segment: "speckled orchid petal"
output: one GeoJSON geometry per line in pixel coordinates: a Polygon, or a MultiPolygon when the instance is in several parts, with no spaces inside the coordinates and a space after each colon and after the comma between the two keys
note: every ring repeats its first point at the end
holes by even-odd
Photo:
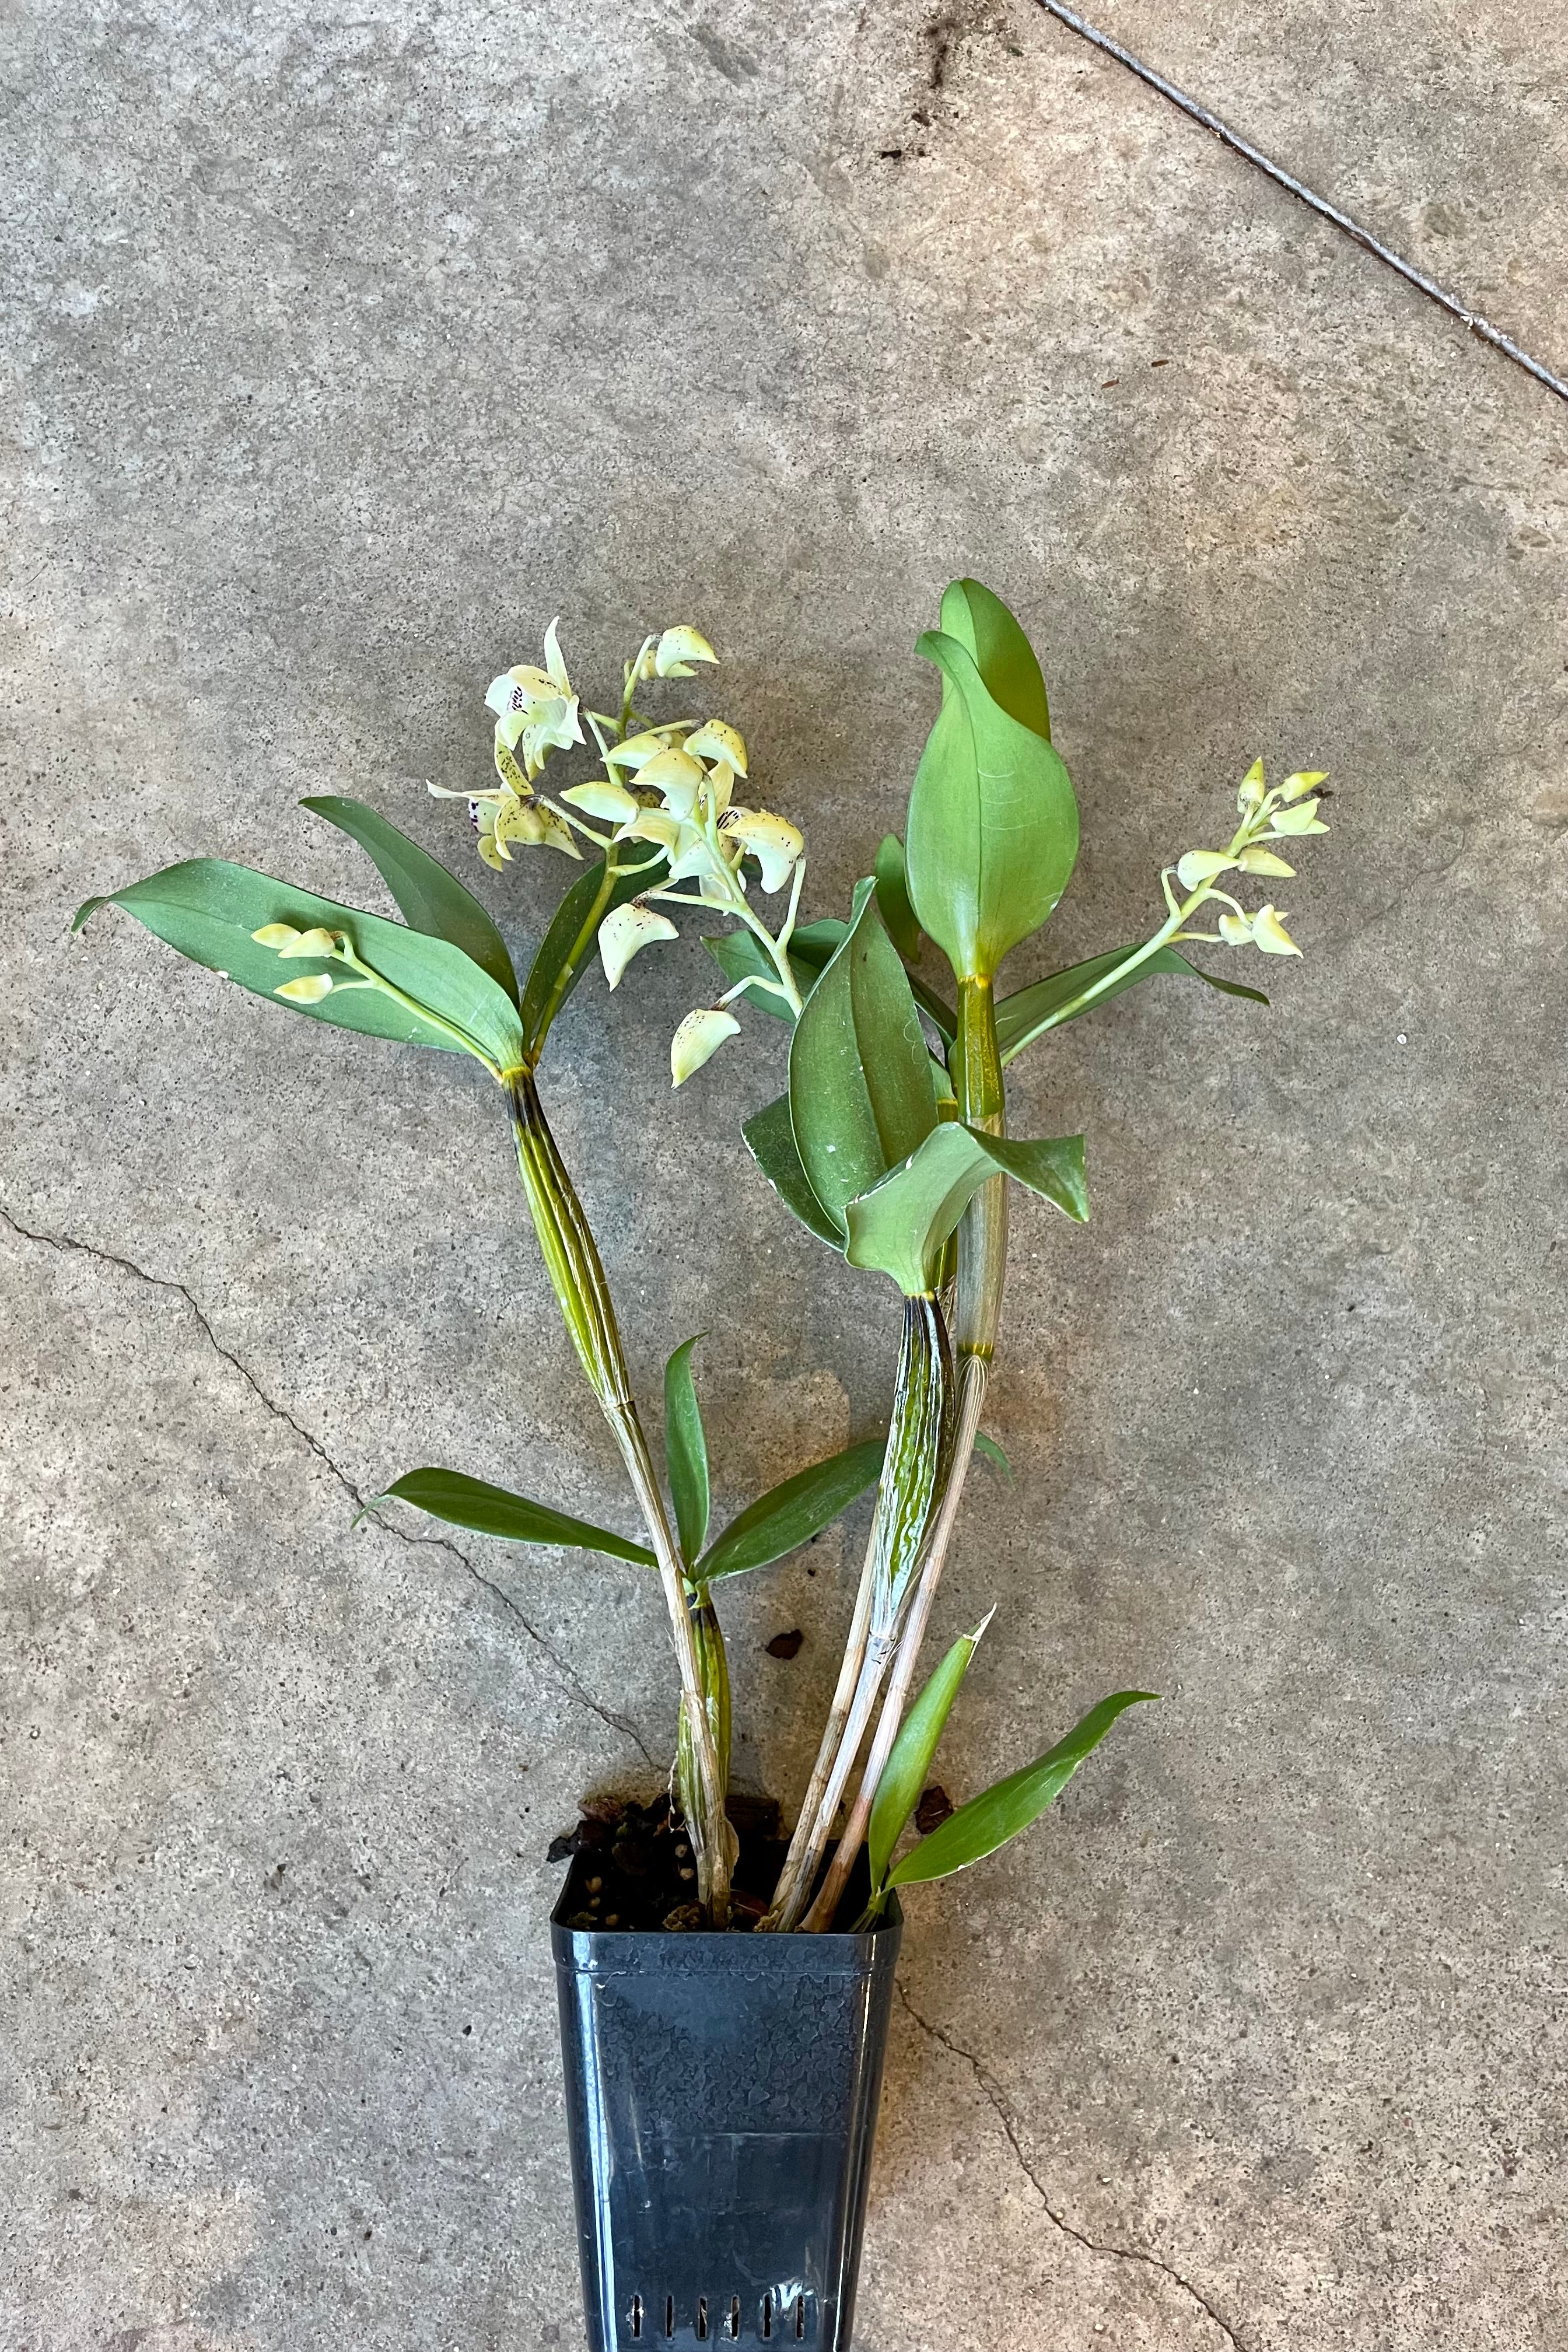
{"type": "Polygon", "coordinates": [[[612,909],[600,925],[598,943],[601,961],[610,990],[616,989],[630,960],[645,947],[658,941],[677,940],[679,935],[676,925],[662,915],[634,899],[612,909]]]}
{"type": "Polygon", "coordinates": [[[678,1027],[671,1043],[670,1058],[673,1086],[679,1087],[708,1061],[728,1037],[740,1034],[741,1024],[731,1013],[721,1008],[705,1008],[689,1013],[678,1027]]]}

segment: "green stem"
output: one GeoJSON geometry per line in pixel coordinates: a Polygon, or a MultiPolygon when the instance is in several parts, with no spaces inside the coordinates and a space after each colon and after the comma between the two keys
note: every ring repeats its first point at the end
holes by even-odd
{"type": "Polygon", "coordinates": [[[565,1000],[578,965],[592,947],[614,891],[618,871],[614,855],[613,842],[605,851],[602,879],[591,908],[566,959],[557,972],[530,1045],[531,1068],[536,1068],[552,1021],[565,1000]]]}
{"type": "MultiPolygon", "coordinates": [[[[814,1816],[803,1812],[766,1924],[792,1927],[806,1903],[839,1806],[898,1644],[900,1620],[909,1599],[934,1504],[946,1479],[952,1435],[952,1370],[949,1337],[934,1296],[907,1297],[891,1421],[865,1576],[868,1590],[861,1662],[851,1700],[826,1773],[814,1816]]],[[[843,1838],[804,1925],[809,1931],[830,1926],[858,1847],[843,1838]]]]}
{"type": "Polygon", "coordinates": [[[724,1811],[723,1784],[683,1569],[631,1390],[613,1302],[590,1227],[542,1111],[531,1069],[515,1075],[509,1088],[520,1171],[548,1274],[584,1370],[617,1443],[658,1564],[671,1622],[681,1685],[682,1732],[692,1758],[692,1802],[686,1818],[697,1865],[699,1896],[718,1927],[727,1923],[733,1838],[724,1811]]]}

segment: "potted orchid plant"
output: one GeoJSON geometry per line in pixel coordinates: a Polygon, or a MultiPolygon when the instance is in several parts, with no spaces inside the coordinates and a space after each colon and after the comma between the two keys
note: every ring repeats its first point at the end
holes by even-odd
{"type": "Polygon", "coordinates": [[[1037,1819],[1122,1713],[1152,1694],[1115,1691],[1043,1754],[909,1838],[939,1740],[988,1619],[954,1641],[921,1685],[922,1654],[973,1454],[1000,1452],[981,1428],[1005,1296],[1009,1186],[1023,1184],[1077,1223],[1089,1213],[1082,1136],[1018,1139],[1007,1129],[1006,1069],[1047,1034],[1162,973],[1265,1003],[1258,990],[1188,960],[1190,945],[1297,956],[1281,912],[1236,894],[1292,875],[1286,853],[1325,828],[1319,772],[1244,776],[1224,844],[1184,851],[1159,876],[1161,904],[1147,936],[999,996],[1000,967],[1048,921],[1074,870],[1079,817],[1036,657],[1012,613],[976,580],[954,582],[917,650],[940,674],[942,701],[912,782],[904,835],[883,839],[847,909],[802,921],[806,845],[793,821],[754,803],[750,751],[738,726],[686,697],[717,656],[689,625],[646,636],[602,709],[579,693],[552,625],[542,655],[491,683],[493,780],[440,793],[468,803],[482,862],[502,875],[531,847],[559,853],[576,869],[521,976],[492,917],[447,867],[367,803],[333,795],[304,803],[367,852],[403,918],[398,922],[217,859],[191,860],[87,902],[76,922],[114,903],[188,959],[308,1019],[468,1057],[486,1071],[506,1104],[527,1209],[583,1374],[615,1437],[639,1524],[635,1535],[574,1517],[458,1466],[410,1469],[377,1497],[510,1542],[588,1549],[660,1580],[679,1686],[667,1793],[584,1818],[553,1922],[589,2338],[595,2347],[725,2338],[847,2346],[902,1888],[969,1867],[1037,1819]],[[780,1095],[742,1132],[783,1206],[849,1265],[886,1279],[894,1376],[886,1433],[805,1465],[715,1533],[691,1338],[672,1348],[665,1373],[661,1464],[634,1394],[615,1306],[593,1231],[548,1121],[538,1078],[560,1012],[595,961],[612,990],[645,950],[680,940],[682,917],[696,919],[720,984],[678,1024],[668,1050],[673,1084],[685,1086],[757,1014],[779,1024],[780,1095]],[[731,1692],[719,1602],[726,1580],[782,1559],[876,1488],[846,1652],[792,1834],[730,1789],[731,1692]]]}

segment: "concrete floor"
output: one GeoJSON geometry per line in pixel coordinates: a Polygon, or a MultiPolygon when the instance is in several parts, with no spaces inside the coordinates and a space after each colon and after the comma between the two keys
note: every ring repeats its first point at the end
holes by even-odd
{"type": "MultiPolygon", "coordinates": [[[[1568,2341],[1562,1585],[1568,409],[1027,0],[138,8],[38,0],[9,12],[9,663],[0,2342],[5,2352],[480,2352],[581,2341],[544,1918],[559,1875],[543,1860],[587,1788],[654,1786],[672,1732],[666,1641],[647,1582],[577,1557],[349,1527],[356,1496],[418,1461],[448,1461],[609,1516],[624,1508],[606,1439],[584,1408],[485,1083],[459,1066],[311,1031],[179,964],[123,919],[68,944],[71,908],[184,855],[223,852],[353,897],[363,871],[301,793],[355,793],[464,862],[462,822],[424,796],[488,759],[483,685],[557,612],[582,669],[603,678],[647,625],[697,620],[728,656],[721,703],[807,830],[811,912],[835,911],[898,807],[933,702],[911,657],[953,572],[974,569],[1016,604],[1046,661],[1087,849],[1036,969],[1138,936],[1164,857],[1207,838],[1256,752],[1335,771],[1334,828],[1288,895],[1302,964],[1274,968],[1268,1013],[1161,983],[1018,1065],[1018,1129],[1089,1135],[1094,1219],[1019,1210],[1005,1358],[990,1423],[1014,1455],[1013,1492],[978,1476],[942,1606],[942,1633],[999,1609],[944,1761],[964,1792],[1037,1748],[1103,1690],[1163,1692],[1026,1843],[910,1903],[857,2336],[861,2352],[1526,2352],[1568,2341]]],[[[773,1213],[735,1132],[777,1087],[779,1038],[755,1039],[671,1100],[670,1026],[703,992],[696,949],[650,957],[612,1002],[590,981],[546,1091],[599,1221],[636,1366],[652,1394],[662,1349],[705,1327],[701,1365],[726,1507],[886,1405],[893,1343],[886,1300],[773,1213]]],[[[1118,0],[1098,21],[1568,372],[1557,11],[1118,0]]],[[[799,1787],[864,1521],[732,1597],[742,1775],[799,1787]]],[[[520,940],[562,872],[464,866],[520,940]]]]}

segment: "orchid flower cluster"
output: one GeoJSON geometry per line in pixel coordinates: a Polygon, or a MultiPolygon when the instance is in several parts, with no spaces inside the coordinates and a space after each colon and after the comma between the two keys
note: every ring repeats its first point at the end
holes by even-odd
{"type": "Polygon", "coordinates": [[[679,1087],[741,1028],[730,1005],[751,990],[773,994],[795,1014],[802,1003],[789,953],[805,873],[804,836],[786,818],[735,801],[735,787],[748,779],[748,752],[740,730],[721,718],[646,721],[634,702],[638,687],[667,678],[687,678],[719,658],[704,635],[684,624],[647,637],[625,667],[619,715],[586,709],[574,687],[560,648],[557,620],[545,632],[543,667],[521,663],[491,682],[485,703],[495,718],[493,759],[499,784],[478,794],[429,784],[435,797],[468,799],[481,859],[498,872],[510,861],[512,845],[550,846],[579,860],[578,835],[608,857],[621,845],[646,845],[642,861],[618,859],[621,873],[647,872],[648,887],[612,908],[599,924],[598,949],[607,984],[614,991],[634,957],[649,945],[679,938],[679,928],[658,907],[711,909],[738,919],[763,950],[767,968],[747,973],[714,1003],[691,1011],[678,1026],[669,1049],[672,1081],[679,1087]],[[585,719],[604,772],[550,795],[539,784],[550,753],[586,745],[585,719]],[[750,904],[747,887],[753,874],[763,897],[789,891],[783,920],[773,931],[750,904]]]}

